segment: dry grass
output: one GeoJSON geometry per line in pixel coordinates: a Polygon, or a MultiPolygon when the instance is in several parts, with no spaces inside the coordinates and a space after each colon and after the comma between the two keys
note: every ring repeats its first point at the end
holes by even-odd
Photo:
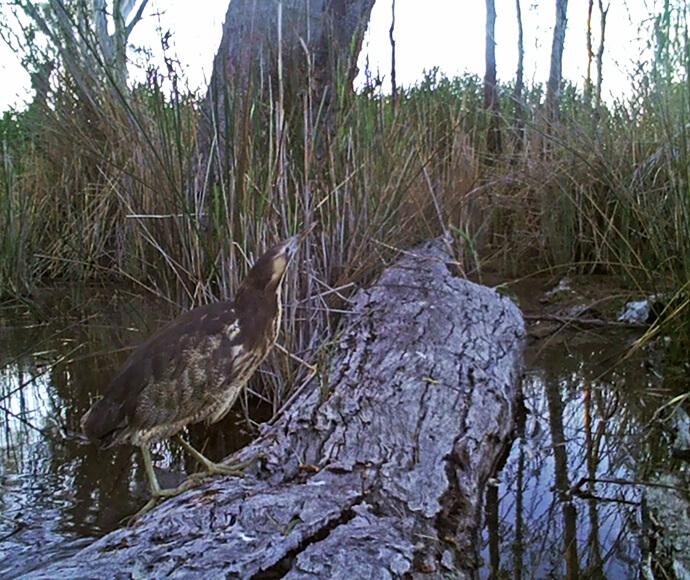
{"type": "Polygon", "coordinates": [[[225,158],[212,157],[200,166],[197,147],[198,102],[175,92],[164,94],[156,77],[125,99],[104,88],[95,92],[89,106],[75,97],[66,78],[52,106],[3,119],[3,166],[0,178],[0,291],[4,296],[29,294],[38,286],[52,281],[127,280],[142,290],[163,296],[183,308],[230,296],[254,258],[269,245],[315,221],[320,223],[287,279],[283,340],[289,356],[277,350],[263,379],[263,391],[277,409],[295,387],[321,368],[328,345],[337,332],[338,313],[356,288],[368,283],[401,249],[445,231],[455,236],[458,267],[467,274],[481,273],[482,266],[521,276],[543,268],[612,272],[626,277],[632,283],[646,288],[661,275],[681,288],[687,279],[689,236],[685,128],[659,132],[666,109],[635,108],[634,102],[606,109],[594,127],[591,113],[575,91],[565,91],[562,125],[546,127],[538,87],[528,93],[525,141],[519,150],[510,137],[512,104],[503,102],[505,152],[488,164],[483,143],[487,122],[481,106],[481,86],[475,77],[447,80],[431,74],[423,83],[401,95],[394,109],[385,97],[366,93],[342,103],[328,132],[311,120],[300,102],[289,112],[262,101],[260,95],[245,100],[219,132],[229,144],[225,158]]]}

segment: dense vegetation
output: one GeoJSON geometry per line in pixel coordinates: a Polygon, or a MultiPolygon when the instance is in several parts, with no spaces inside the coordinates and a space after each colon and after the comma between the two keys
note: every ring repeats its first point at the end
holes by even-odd
{"type": "Polygon", "coordinates": [[[123,280],[187,306],[230,294],[251,258],[268,244],[317,219],[320,225],[288,281],[288,349],[318,365],[324,337],[332,336],[333,316],[355,286],[368,282],[395,253],[419,240],[447,232],[455,238],[458,266],[467,275],[481,276],[482,269],[493,268],[509,277],[522,277],[540,271],[614,274],[645,292],[661,289],[681,295],[667,315],[680,328],[679,345],[690,337],[684,322],[686,284],[690,277],[690,140],[690,64],[686,50],[686,22],[661,15],[655,20],[651,43],[653,58],[640,66],[631,95],[623,100],[597,108],[575,86],[563,86],[560,121],[556,125],[545,122],[543,87],[530,86],[523,96],[524,126],[516,120],[511,86],[501,87],[501,117],[504,146],[500,157],[488,156],[485,145],[488,122],[482,103],[482,85],[475,76],[448,79],[433,71],[417,86],[399,93],[395,103],[372,88],[355,95],[340,90],[329,122],[310,116],[298,99],[286,111],[254,94],[238,100],[225,133],[232,144],[233,158],[211,161],[223,170],[210,172],[197,164],[198,97],[181,92],[177,78],[152,70],[146,83],[125,96],[103,80],[85,101],[67,73],[59,73],[52,98],[23,112],[6,113],[0,123],[3,149],[0,173],[0,293],[3,297],[30,296],[37,287],[58,281],[103,282],[123,280]]]}

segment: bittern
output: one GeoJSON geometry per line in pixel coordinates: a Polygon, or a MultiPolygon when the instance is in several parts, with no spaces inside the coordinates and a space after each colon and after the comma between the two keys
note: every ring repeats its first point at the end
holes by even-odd
{"type": "Polygon", "coordinates": [[[180,443],[211,473],[236,474],[239,466],[212,462],[179,436],[179,432],[187,425],[203,421],[216,422],[227,414],[250,377],[265,358],[275,343],[281,320],[282,284],[289,261],[310,229],[304,233],[290,238],[270,248],[257,261],[238,288],[234,301],[219,302],[195,308],[180,316],[139,346],[127,359],[114,377],[102,398],[96,402],[82,418],[81,427],[86,436],[104,448],[122,444],[129,444],[140,447],[151,490],[151,500],[140,513],[151,508],[159,498],[178,494],[193,485],[184,483],[176,489],[161,489],[154,471],[149,450],[151,444],[176,435],[180,443]]]}

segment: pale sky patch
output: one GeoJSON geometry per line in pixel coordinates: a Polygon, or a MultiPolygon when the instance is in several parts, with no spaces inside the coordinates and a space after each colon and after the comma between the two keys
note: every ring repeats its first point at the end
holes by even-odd
{"type": "MultiPolygon", "coordinates": [[[[485,5],[482,1],[426,0],[422,9],[418,0],[396,0],[396,55],[398,83],[407,87],[422,78],[423,71],[437,67],[449,77],[467,72],[484,76],[484,43],[485,5]]],[[[192,3],[187,0],[151,0],[144,20],[138,24],[130,40],[132,44],[151,48],[155,64],[164,69],[158,29],[172,32],[171,47],[182,65],[178,72],[190,88],[202,91],[211,73],[213,57],[220,41],[227,0],[208,0],[192,3]]],[[[630,91],[630,73],[642,50],[642,43],[637,39],[639,26],[648,12],[645,0],[611,0],[606,37],[604,63],[605,95],[619,96],[630,91]]],[[[545,83],[548,77],[555,6],[555,0],[530,1],[522,0],[522,7],[525,36],[525,80],[529,83],[545,83]]],[[[390,46],[388,36],[391,13],[390,0],[377,0],[360,60],[360,70],[368,59],[373,74],[379,73],[386,83],[390,82],[390,46]]],[[[570,0],[568,10],[568,24],[563,62],[564,76],[579,85],[583,85],[586,69],[586,45],[585,41],[587,0],[570,0]]],[[[496,0],[496,57],[499,82],[514,80],[517,63],[517,26],[514,0],[496,0]]],[[[0,41],[0,111],[25,102],[29,93],[29,78],[10,49],[0,41]]],[[[596,17],[593,25],[595,51],[598,41],[598,21],[596,17]]],[[[135,79],[142,78],[133,66],[130,72],[135,79]]]]}

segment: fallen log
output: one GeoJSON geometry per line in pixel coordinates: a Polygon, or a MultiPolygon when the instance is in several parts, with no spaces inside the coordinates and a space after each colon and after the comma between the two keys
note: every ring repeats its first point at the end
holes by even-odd
{"type": "Polygon", "coordinates": [[[510,300],[489,289],[452,276],[446,263],[451,261],[441,242],[435,239],[407,253],[370,288],[358,291],[332,356],[328,380],[303,393],[258,440],[240,452],[238,459],[262,455],[244,478],[214,476],[197,488],[162,503],[130,528],[115,530],[76,554],[30,574],[34,578],[174,577],[307,578],[391,578],[426,572],[425,577],[473,577],[478,566],[477,545],[485,484],[511,441],[516,404],[518,400],[524,327],[520,312],[510,300]]]}

